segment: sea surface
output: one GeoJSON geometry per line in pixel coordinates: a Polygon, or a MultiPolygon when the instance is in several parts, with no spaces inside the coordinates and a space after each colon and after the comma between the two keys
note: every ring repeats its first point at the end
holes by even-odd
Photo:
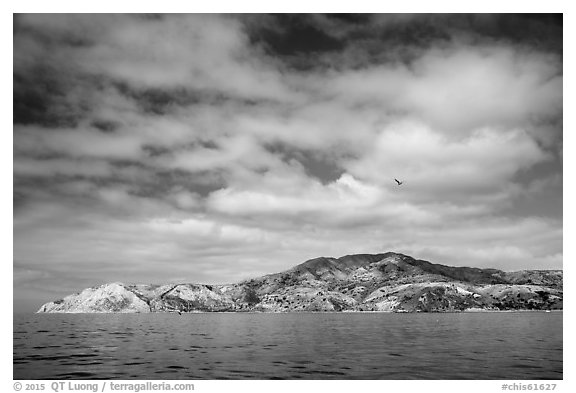
{"type": "Polygon", "coordinates": [[[46,314],[14,315],[13,358],[13,379],[563,379],[562,312],[496,312],[491,313],[402,314],[392,313],[307,313],[285,314],[232,313],[159,314],[46,314]]]}

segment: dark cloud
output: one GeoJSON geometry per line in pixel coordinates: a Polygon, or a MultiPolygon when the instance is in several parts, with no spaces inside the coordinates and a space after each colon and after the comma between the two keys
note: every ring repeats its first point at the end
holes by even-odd
{"type": "Polygon", "coordinates": [[[97,129],[102,132],[107,133],[112,133],[116,130],[121,127],[121,123],[113,120],[101,119],[96,119],[91,122],[91,126],[97,129]]]}
{"type": "Polygon", "coordinates": [[[58,127],[74,126],[89,112],[88,103],[84,100],[75,100],[72,96],[74,88],[74,81],[61,78],[58,71],[52,67],[40,65],[22,73],[14,73],[14,90],[13,97],[14,113],[14,124],[39,124],[58,127]]]}
{"type": "Polygon", "coordinates": [[[200,103],[206,95],[199,92],[188,91],[184,89],[167,89],[151,88],[138,91],[120,84],[118,86],[121,93],[136,101],[139,107],[145,112],[157,115],[165,115],[184,106],[188,106],[200,103]]]}
{"type": "Polygon", "coordinates": [[[282,160],[289,163],[295,161],[301,165],[309,176],[317,179],[324,184],[328,184],[339,179],[345,171],[340,167],[336,158],[331,156],[332,152],[328,152],[320,150],[300,150],[293,147],[281,144],[272,144],[265,147],[273,154],[280,155],[282,160]]]}
{"type": "Polygon", "coordinates": [[[399,14],[327,14],[323,15],[278,15],[261,18],[258,23],[251,19],[257,27],[249,30],[254,41],[264,46],[271,55],[279,57],[295,68],[304,70],[330,68],[360,68],[378,63],[397,62],[408,64],[417,59],[422,52],[431,48],[452,45],[455,41],[473,45],[482,45],[498,43],[534,50],[562,54],[562,31],[563,19],[561,14],[399,14]]]}
{"type": "Polygon", "coordinates": [[[304,55],[308,56],[319,52],[340,50],[344,48],[344,43],[321,30],[317,25],[311,22],[307,16],[283,14],[285,15],[275,15],[273,20],[269,22],[273,27],[266,27],[253,31],[259,42],[263,44],[268,52],[272,55],[304,55]]]}

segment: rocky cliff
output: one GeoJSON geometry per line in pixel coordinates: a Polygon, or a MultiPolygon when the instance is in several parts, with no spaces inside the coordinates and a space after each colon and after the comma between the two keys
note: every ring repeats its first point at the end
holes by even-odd
{"type": "Polygon", "coordinates": [[[239,312],[248,311],[271,312],[354,311],[435,312],[490,310],[550,310],[563,308],[563,272],[558,270],[550,271],[532,270],[505,272],[500,270],[445,266],[390,252],[391,253],[350,255],[339,258],[318,258],[307,261],[286,271],[228,285],[178,284],[161,285],[112,283],[88,289],[42,306],[38,312],[99,313],[124,312],[239,312]]]}

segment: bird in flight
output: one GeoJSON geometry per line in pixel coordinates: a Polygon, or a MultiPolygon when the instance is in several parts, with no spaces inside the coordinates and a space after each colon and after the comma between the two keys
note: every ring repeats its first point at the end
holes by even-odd
{"type": "Polygon", "coordinates": [[[403,182],[398,180],[399,179],[394,178],[395,182],[396,181],[398,185],[399,186],[403,184],[403,182]]]}

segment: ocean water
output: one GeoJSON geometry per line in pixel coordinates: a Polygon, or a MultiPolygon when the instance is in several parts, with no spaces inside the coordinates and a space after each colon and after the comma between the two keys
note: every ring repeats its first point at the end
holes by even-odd
{"type": "Polygon", "coordinates": [[[563,379],[562,312],[498,312],[490,313],[408,314],[374,313],[309,313],[287,314],[230,313],[166,314],[39,314],[14,316],[13,357],[13,379],[563,379]]]}

